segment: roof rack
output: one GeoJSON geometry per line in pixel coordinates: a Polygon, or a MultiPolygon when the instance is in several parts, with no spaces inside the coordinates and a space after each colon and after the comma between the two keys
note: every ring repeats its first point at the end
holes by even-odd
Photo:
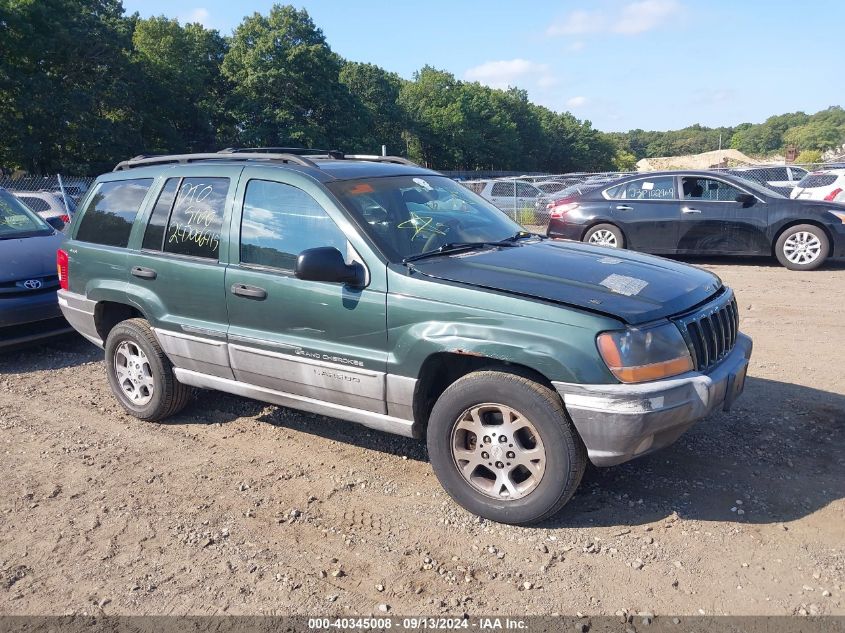
{"type": "Polygon", "coordinates": [[[197,162],[220,160],[279,162],[320,169],[319,165],[313,161],[330,159],[339,160],[348,159],[390,163],[418,167],[416,163],[402,157],[354,154],[345,154],[337,150],[323,150],[304,148],[264,147],[237,148],[230,147],[214,153],[176,154],[170,155],[139,155],[117,164],[113,171],[121,171],[138,167],[171,164],[186,164],[197,162]]]}
{"type": "Polygon", "coordinates": [[[254,147],[242,148],[230,147],[219,151],[219,153],[225,153],[229,154],[238,153],[282,153],[302,156],[319,157],[324,156],[341,159],[345,156],[340,150],[329,150],[309,148],[275,147],[254,147]]]}
{"type": "Polygon", "coordinates": [[[237,152],[237,158],[233,158],[234,152],[205,153],[162,155],[140,155],[117,164],[112,171],[120,171],[145,166],[169,164],[186,164],[214,160],[248,160],[289,163],[296,164],[302,166],[319,168],[314,162],[306,157],[287,153],[253,152],[237,152]]]}
{"type": "Polygon", "coordinates": [[[405,158],[396,156],[368,155],[354,154],[346,154],[345,159],[361,160],[392,163],[418,167],[418,164],[405,158]]]}

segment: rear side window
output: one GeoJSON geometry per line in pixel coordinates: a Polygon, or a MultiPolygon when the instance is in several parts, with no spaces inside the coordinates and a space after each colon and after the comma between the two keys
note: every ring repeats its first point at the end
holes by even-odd
{"type": "Polygon", "coordinates": [[[831,185],[836,181],[837,177],[835,174],[808,174],[799,182],[798,187],[805,188],[814,188],[823,187],[831,185]]]}
{"type": "Polygon", "coordinates": [[[18,196],[32,211],[39,212],[47,211],[50,209],[50,205],[45,201],[39,198],[32,197],[18,196]]]}
{"type": "Polygon", "coordinates": [[[515,184],[512,182],[500,182],[494,184],[491,191],[491,196],[502,197],[508,196],[511,197],[515,196],[515,184]]]}
{"type": "Polygon", "coordinates": [[[80,241],[111,246],[123,247],[127,246],[132,226],[142,203],[154,179],[147,178],[108,182],[102,183],[88,204],[83,215],[75,238],[80,241]]]}
{"type": "Polygon", "coordinates": [[[289,270],[293,270],[299,253],[310,248],[332,246],[346,254],[346,237],[319,203],[305,192],[291,185],[261,180],[253,180],[248,183],[245,195],[241,228],[240,259],[241,263],[289,270]]]}
{"type": "Polygon", "coordinates": [[[674,182],[674,177],[669,176],[667,177],[659,177],[636,180],[626,183],[622,197],[629,200],[636,199],[667,199],[669,200],[678,198],[674,182]]]}
{"type": "MultiPolygon", "coordinates": [[[[230,182],[229,178],[212,178],[193,177],[183,178],[175,197],[167,226],[163,251],[170,253],[194,257],[217,259],[226,198],[230,182]]],[[[164,207],[168,205],[164,189],[160,201],[164,207]]]]}

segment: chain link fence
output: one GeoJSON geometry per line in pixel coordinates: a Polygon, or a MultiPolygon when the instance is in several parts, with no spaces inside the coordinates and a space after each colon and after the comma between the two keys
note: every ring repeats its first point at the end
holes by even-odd
{"type": "MultiPolygon", "coordinates": [[[[545,231],[551,208],[561,201],[607,185],[617,179],[637,172],[578,172],[562,174],[524,174],[493,172],[443,172],[471,190],[493,203],[522,225],[532,230],[545,231]]],[[[94,177],[81,177],[59,174],[50,176],[0,176],[0,187],[14,194],[35,211],[44,214],[62,208],[66,214],[71,214],[94,181],[94,177]]],[[[706,171],[737,176],[787,197],[802,178],[811,171],[845,167],[845,163],[809,165],[760,165],[712,168],[706,171]]],[[[643,176],[656,175],[661,172],[642,172],[643,176]]]]}
{"type": "MultiPolygon", "coordinates": [[[[562,200],[574,197],[607,185],[622,177],[636,174],[638,172],[581,172],[576,173],[539,175],[535,174],[492,178],[461,179],[460,183],[493,203],[522,225],[532,230],[545,231],[551,209],[562,200]]],[[[845,167],[845,165],[791,165],[760,165],[712,168],[704,170],[699,169],[690,171],[707,171],[716,174],[722,173],[741,178],[788,198],[803,177],[811,171],[836,167],[845,167]]],[[[641,172],[643,176],[658,176],[661,172],[641,172]]]]}
{"type": "Polygon", "coordinates": [[[92,185],[95,179],[91,177],[80,177],[57,174],[50,176],[0,176],[0,188],[6,190],[14,195],[30,208],[46,219],[56,215],[63,216],[69,216],[74,213],[78,204],[92,185]]]}

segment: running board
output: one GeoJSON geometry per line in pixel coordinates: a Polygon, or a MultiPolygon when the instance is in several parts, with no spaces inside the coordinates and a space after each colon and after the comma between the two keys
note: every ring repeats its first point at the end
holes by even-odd
{"type": "Polygon", "coordinates": [[[407,437],[413,437],[413,421],[323,401],[303,396],[274,390],[237,381],[174,367],[173,371],[177,380],[183,384],[201,388],[217,390],[270,403],[354,422],[370,428],[407,437]]]}

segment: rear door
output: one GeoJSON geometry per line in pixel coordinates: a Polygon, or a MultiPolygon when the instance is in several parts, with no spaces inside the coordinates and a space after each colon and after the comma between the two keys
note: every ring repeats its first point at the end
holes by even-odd
{"type": "Polygon", "coordinates": [[[385,413],[386,323],[386,269],[371,253],[363,249],[361,239],[332,200],[316,183],[297,173],[247,167],[236,197],[241,213],[232,220],[229,268],[226,273],[225,294],[229,317],[228,341],[235,379],[272,390],[378,413],[385,413]],[[368,270],[369,284],[363,289],[351,288],[343,284],[300,280],[293,273],[298,254],[311,247],[336,247],[350,261],[360,261],[368,270]]]}
{"type": "Polygon", "coordinates": [[[713,177],[685,176],[681,178],[681,187],[684,197],[682,206],[678,245],[679,252],[702,254],[770,254],[766,233],[768,225],[768,205],[751,192],[725,180],[713,177]],[[751,194],[756,201],[748,206],[735,200],[739,194],[751,194]]]}
{"type": "Polygon", "coordinates": [[[613,220],[624,231],[627,247],[633,250],[654,253],[671,253],[675,251],[677,240],[678,222],[680,214],[680,203],[676,178],[670,175],[645,177],[630,181],[612,188],[614,197],[611,201],[610,209],[613,220]]]}
{"type": "Polygon", "coordinates": [[[129,294],[151,321],[162,347],[177,367],[226,378],[233,378],[226,348],[227,315],[224,288],[226,263],[222,229],[226,224],[231,210],[234,193],[241,167],[198,165],[180,169],[178,176],[159,179],[155,202],[133,238],[134,249],[128,257],[128,279],[133,288],[129,294]]]}

